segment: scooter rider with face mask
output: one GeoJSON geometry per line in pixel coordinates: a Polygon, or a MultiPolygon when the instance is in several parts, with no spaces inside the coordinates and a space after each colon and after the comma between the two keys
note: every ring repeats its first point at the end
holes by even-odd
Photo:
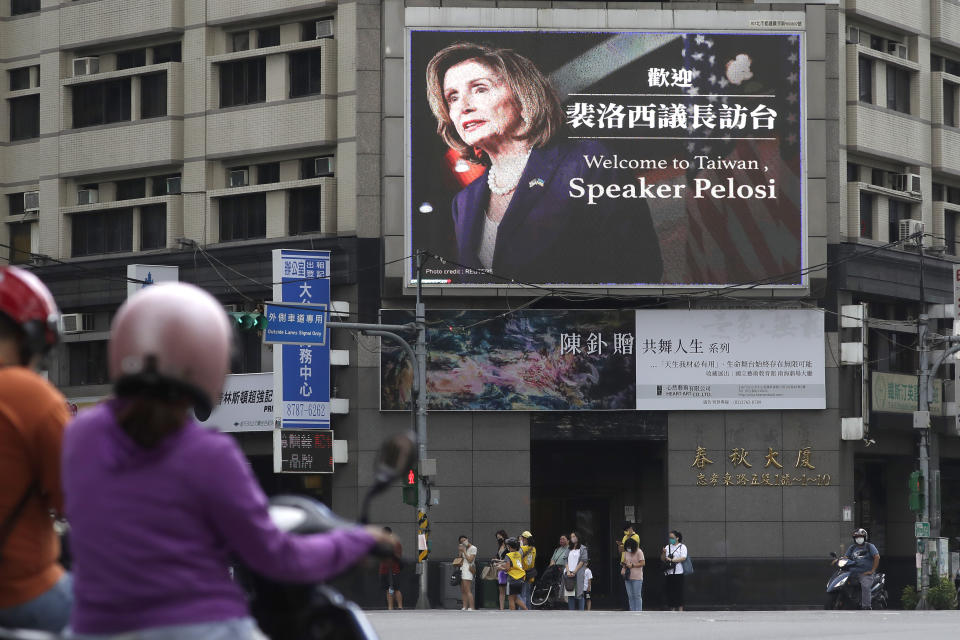
{"type": "Polygon", "coordinates": [[[846,551],[844,556],[852,562],[852,567],[850,571],[851,578],[859,581],[861,588],[861,610],[872,610],[871,595],[871,588],[873,581],[873,577],[879,565],[880,557],[878,550],[872,543],[867,542],[868,535],[866,529],[860,528],[852,533],[854,542],[846,551]]]}

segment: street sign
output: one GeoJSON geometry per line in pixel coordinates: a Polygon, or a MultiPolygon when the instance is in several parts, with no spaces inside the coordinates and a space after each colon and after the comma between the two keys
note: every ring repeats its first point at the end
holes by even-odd
{"type": "Polygon", "coordinates": [[[265,307],[265,314],[267,318],[267,326],[264,332],[264,342],[268,343],[291,344],[312,344],[320,346],[326,345],[326,320],[328,312],[328,307],[301,306],[285,303],[281,304],[267,303],[265,307]]]}
{"type": "Polygon", "coordinates": [[[274,471],[278,473],[334,473],[333,450],[334,433],[328,430],[320,431],[313,429],[300,430],[292,429],[276,429],[274,433],[274,471]]]}
{"type": "Polygon", "coordinates": [[[330,357],[326,326],[330,300],[330,251],[276,249],[272,252],[274,301],[266,306],[267,323],[265,342],[279,343],[274,350],[274,362],[275,414],[277,425],[282,428],[303,428],[326,429],[330,428],[330,357]]]}
{"type": "Polygon", "coordinates": [[[929,522],[915,522],[915,538],[926,538],[930,537],[930,531],[931,531],[929,522]]]}

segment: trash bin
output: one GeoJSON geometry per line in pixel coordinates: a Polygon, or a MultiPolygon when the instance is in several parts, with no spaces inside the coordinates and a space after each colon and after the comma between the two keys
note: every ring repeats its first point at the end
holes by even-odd
{"type": "Polygon", "coordinates": [[[477,608],[494,609],[499,609],[499,603],[498,584],[497,580],[481,580],[477,586],[479,587],[476,594],[477,608]]]}
{"type": "Polygon", "coordinates": [[[462,606],[461,593],[459,584],[455,585],[450,585],[450,578],[455,569],[451,562],[440,562],[441,590],[441,598],[440,607],[446,609],[460,609],[462,606]]]}

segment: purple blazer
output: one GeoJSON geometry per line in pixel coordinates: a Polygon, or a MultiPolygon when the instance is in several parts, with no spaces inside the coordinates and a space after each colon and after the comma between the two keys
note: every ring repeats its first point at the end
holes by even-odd
{"type": "MultiPolygon", "coordinates": [[[[603,185],[637,183],[632,175],[621,171],[588,166],[585,156],[613,156],[608,149],[597,141],[583,140],[557,143],[533,150],[511,201],[499,226],[492,268],[494,275],[534,284],[617,284],[660,283],[662,274],[660,245],[645,200],[641,198],[600,198],[590,205],[586,196],[579,198],[571,197],[580,191],[571,187],[570,181],[580,177],[584,189],[591,183],[603,185]]],[[[488,170],[454,197],[452,207],[458,250],[458,262],[473,268],[482,269],[477,255],[490,194],[487,184],[488,170]]],[[[490,282],[490,276],[478,276],[478,282],[490,282]]]]}

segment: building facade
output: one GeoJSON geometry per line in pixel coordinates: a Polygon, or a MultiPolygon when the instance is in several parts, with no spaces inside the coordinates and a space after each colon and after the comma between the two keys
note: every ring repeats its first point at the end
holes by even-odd
{"type": "MultiPolygon", "coordinates": [[[[614,545],[624,518],[636,522],[647,558],[656,558],[670,528],[682,530],[697,569],[688,586],[688,602],[695,607],[774,607],[820,605],[829,552],[841,550],[855,525],[870,528],[891,573],[891,595],[911,581],[914,546],[905,482],[916,461],[916,438],[903,402],[873,396],[882,384],[908,387],[917,367],[915,319],[925,301],[934,332],[948,333],[960,198],[960,111],[960,6],[953,0],[802,2],[594,2],[430,0],[369,1],[0,0],[0,254],[36,270],[51,286],[64,313],[84,314],[52,362],[50,378],[78,405],[107,395],[105,347],[111,315],[127,294],[126,266],[133,263],[179,266],[180,279],[203,286],[236,311],[268,301],[272,248],[331,249],[333,298],[348,303],[350,319],[375,322],[381,309],[411,310],[415,292],[410,276],[412,195],[408,192],[410,148],[428,142],[410,137],[411,29],[739,32],[757,21],[784,20],[804,33],[803,59],[804,287],[730,292],[719,299],[690,300],[690,289],[589,289],[591,298],[512,287],[424,288],[428,312],[514,313],[518,306],[583,313],[594,310],[818,308],[824,310],[824,408],[771,410],[433,411],[428,420],[428,449],[439,470],[431,482],[431,600],[447,604],[438,565],[453,555],[458,534],[471,535],[483,559],[494,554],[494,532],[532,530],[543,558],[560,534],[579,529],[590,548],[599,603],[616,607],[620,598],[614,545]],[[843,307],[867,304],[867,367],[842,365],[840,343],[859,339],[837,319],[843,307]],[[925,223],[924,299],[919,288],[920,255],[899,241],[902,220],[925,223]],[[821,477],[819,485],[762,483],[774,470],[821,477]],[[864,439],[843,440],[842,418],[864,417],[864,439]]],[[[381,357],[376,340],[334,330],[333,347],[346,353],[332,371],[332,396],[349,400],[349,412],[332,416],[335,437],[348,442],[348,460],[330,476],[274,476],[270,432],[236,433],[267,491],[309,491],[347,517],[357,516],[379,442],[410,425],[405,412],[382,410],[381,357]]],[[[941,473],[941,535],[960,536],[960,508],[950,489],[960,487],[960,455],[951,385],[944,385],[943,415],[935,418],[932,468],[941,473]]],[[[372,520],[391,525],[409,550],[416,547],[416,510],[402,503],[399,488],[373,500],[372,520]]],[[[234,372],[271,371],[270,350],[255,333],[242,333],[234,372]]],[[[659,572],[652,561],[647,572],[647,606],[661,604],[659,572]]],[[[377,605],[374,576],[355,576],[355,588],[377,605]]],[[[411,575],[404,594],[413,602],[417,590],[411,575]]]]}

